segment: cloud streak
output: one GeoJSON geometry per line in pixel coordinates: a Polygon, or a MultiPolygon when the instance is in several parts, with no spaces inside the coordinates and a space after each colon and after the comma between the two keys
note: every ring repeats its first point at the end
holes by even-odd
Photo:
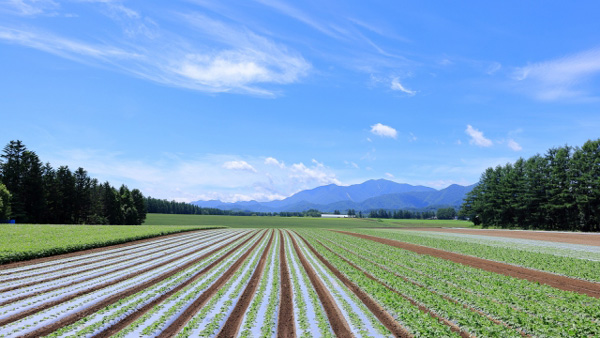
{"type": "Polygon", "coordinates": [[[467,130],[466,128],[465,133],[471,137],[469,143],[472,144],[476,145],[480,147],[488,147],[492,146],[493,142],[485,137],[482,132],[474,128],[470,125],[467,125],[467,130]]]}
{"type": "MultiPolygon", "coordinates": [[[[165,85],[212,93],[229,92],[273,97],[278,91],[272,87],[295,83],[308,74],[312,66],[298,53],[290,50],[286,47],[236,24],[212,19],[200,14],[180,14],[180,24],[185,26],[176,34],[162,28],[151,19],[121,4],[108,1],[98,1],[105,7],[98,13],[109,18],[124,34],[125,38],[103,37],[101,45],[89,39],[84,41],[65,34],[58,34],[48,30],[28,27],[0,26],[0,42],[18,44],[84,63],[104,67],[165,85]],[[195,39],[199,31],[206,39],[195,39]]],[[[19,1],[20,6],[25,8],[26,4],[19,1]]],[[[88,1],[80,4],[86,6],[88,1]]]]}
{"type": "Polygon", "coordinates": [[[393,78],[391,82],[390,89],[394,90],[395,91],[399,91],[408,94],[409,96],[413,96],[416,95],[417,92],[416,91],[405,88],[399,81],[397,78],[393,78]]]}
{"type": "Polygon", "coordinates": [[[512,74],[515,81],[519,89],[534,96],[537,100],[550,101],[565,99],[573,99],[588,98],[592,95],[597,95],[597,93],[590,93],[591,89],[584,86],[587,81],[600,73],[600,47],[558,59],[532,64],[518,68],[512,74]]]}

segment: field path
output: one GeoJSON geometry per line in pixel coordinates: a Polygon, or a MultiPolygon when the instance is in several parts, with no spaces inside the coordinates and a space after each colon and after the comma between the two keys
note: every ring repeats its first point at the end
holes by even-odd
{"type": "Polygon", "coordinates": [[[538,231],[512,230],[471,229],[451,228],[427,228],[385,228],[387,229],[417,231],[426,231],[448,233],[455,233],[496,237],[501,237],[556,242],[574,244],[596,246],[600,246],[600,233],[572,233],[560,232],[538,231]]]}
{"type": "Polygon", "coordinates": [[[377,242],[399,248],[452,261],[458,263],[496,273],[549,285],[556,288],[588,295],[595,298],[600,298],[600,283],[596,283],[558,275],[508,264],[455,253],[413,244],[372,236],[343,231],[331,230],[340,233],[377,242]]]}
{"type": "Polygon", "coordinates": [[[294,321],[293,304],[293,294],[285,251],[284,237],[282,231],[278,229],[280,238],[280,277],[281,282],[280,295],[280,304],[278,317],[277,332],[277,337],[296,337],[294,321]]]}
{"type": "Polygon", "coordinates": [[[302,265],[307,273],[310,280],[322,304],[332,329],[336,336],[341,337],[352,337],[353,335],[351,330],[340,310],[337,306],[332,296],[318,276],[311,265],[305,257],[293,236],[290,237],[294,248],[299,258],[302,265]]]}

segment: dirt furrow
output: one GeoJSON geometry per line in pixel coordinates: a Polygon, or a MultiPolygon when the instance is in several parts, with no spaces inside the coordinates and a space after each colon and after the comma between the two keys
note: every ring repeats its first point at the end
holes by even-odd
{"type": "Polygon", "coordinates": [[[114,325],[93,336],[93,338],[103,338],[112,336],[132,323],[154,307],[167,299],[171,296],[194,282],[200,278],[221,262],[226,259],[238,250],[249,241],[251,240],[253,236],[251,236],[233,248],[225,254],[203,269],[195,274],[193,277],[171,290],[163,294],[158,298],[151,302],[124,318],[114,325]]]}
{"type": "Polygon", "coordinates": [[[120,249],[124,251],[128,250],[128,247],[141,244],[138,248],[145,247],[153,244],[152,242],[158,239],[163,239],[171,237],[184,236],[187,234],[201,232],[201,231],[216,230],[214,229],[202,229],[200,230],[196,230],[158,236],[144,239],[136,240],[124,243],[100,247],[91,249],[87,249],[74,252],[38,258],[30,260],[16,262],[0,265],[0,274],[9,275],[17,272],[3,273],[4,270],[23,267],[31,265],[31,269],[25,269],[17,271],[19,272],[23,272],[36,269],[34,265],[51,261],[55,261],[63,259],[73,258],[67,262],[73,262],[79,260],[86,259],[87,257],[78,258],[76,257],[106,251],[120,249]]]}
{"type": "Polygon", "coordinates": [[[335,302],[333,298],[308,261],[303,254],[296,241],[290,233],[290,238],[294,248],[316,292],[328,318],[329,322],[334,333],[339,337],[354,337],[349,326],[335,302]]]}
{"type": "MultiPolygon", "coordinates": [[[[180,259],[184,257],[179,256],[171,259],[158,265],[152,266],[105,283],[96,285],[92,287],[64,297],[60,299],[45,303],[39,306],[14,315],[0,321],[0,326],[5,325],[33,314],[40,311],[47,309],[59,304],[94,291],[113,285],[152,270],[156,269],[180,259]]],[[[141,285],[151,285],[171,276],[182,268],[178,268],[166,273],[152,279],[152,283],[148,284],[149,282],[142,283],[141,285]]],[[[189,267],[205,258],[209,255],[221,249],[223,246],[220,247],[210,251],[210,252],[183,265],[184,268],[189,267]]],[[[202,247],[188,254],[189,255],[196,253],[204,249],[206,247],[202,247]]],[[[220,242],[227,240],[229,237],[224,239],[220,242]]],[[[32,295],[23,298],[22,299],[31,297],[32,295]]],[[[11,300],[10,303],[18,300],[11,300]]]]}
{"type": "Polygon", "coordinates": [[[311,246],[303,237],[299,235],[310,250],[346,287],[356,295],[375,316],[388,330],[397,337],[412,337],[412,335],[403,327],[384,309],[364,291],[351,281],[336,268],[311,246]]]}
{"type": "MultiPolygon", "coordinates": [[[[489,320],[498,325],[501,325],[512,330],[516,331],[523,336],[529,336],[521,330],[513,327],[512,326],[493,317],[488,314],[481,311],[477,309],[460,302],[448,296],[439,293],[435,291],[430,289],[425,286],[395,272],[382,265],[372,261],[366,258],[361,256],[361,258],[380,268],[385,270],[393,274],[397,277],[407,282],[424,289],[449,301],[455,304],[459,305],[468,310],[476,313],[487,318],[489,320]]],[[[364,270],[358,267],[348,260],[341,255],[331,249],[321,241],[317,240],[317,242],[325,247],[329,251],[359,270],[364,272],[364,270]]],[[[457,288],[462,289],[456,286],[452,286],[457,288]]],[[[471,292],[464,290],[463,291],[471,293],[471,292]]],[[[516,308],[515,311],[519,311],[516,308]]]]}
{"type": "Polygon", "coordinates": [[[373,236],[343,231],[331,230],[340,233],[373,241],[395,247],[448,260],[465,265],[500,274],[548,285],[563,290],[575,292],[587,295],[596,298],[600,298],[600,283],[596,283],[558,275],[508,264],[465,255],[427,247],[373,236]]]}
{"type": "MultiPolygon", "coordinates": [[[[99,269],[116,264],[128,262],[139,258],[139,256],[132,257],[115,262],[108,263],[103,265],[96,266],[86,269],[43,279],[39,279],[28,283],[19,284],[18,281],[23,279],[46,274],[46,272],[42,272],[38,274],[34,274],[13,279],[1,281],[2,283],[9,282],[16,282],[15,285],[1,289],[0,288],[0,293],[44,283],[62,278],[70,277],[72,276],[99,269]]],[[[195,240],[183,241],[185,242],[163,247],[156,248],[154,253],[179,247],[184,246],[195,241],[195,240]]],[[[90,264],[95,262],[86,262],[78,265],[62,268],[52,270],[52,272],[57,272],[63,270],[70,269],[90,264]]],[[[144,264],[157,258],[148,258],[148,259],[134,263],[136,265],[144,264]]],[[[124,270],[130,267],[129,265],[117,269],[113,269],[109,272],[113,273],[124,270]]],[[[78,284],[97,277],[99,276],[90,276],[90,277],[78,280],[78,284]]],[[[144,253],[145,256],[151,253],[144,253]]],[[[207,241],[211,239],[208,237],[207,241]]],[[[100,261],[103,258],[99,258],[100,261]]]]}
{"type": "Polygon", "coordinates": [[[459,326],[445,318],[442,317],[435,312],[423,305],[414,300],[413,298],[402,293],[392,288],[378,280],[377,278],[355,264],[338,254],[328,248],[329,251],[337,255],[341,259],[359,271],[360,271],[368,278],[380,284],[396,294],[410,302],[413,306],[417,307],[421,311],[429,315],[437,320],[443,324],[448,326],[452,331],[460,334],[463,338],[472,337],[469,333],[461,329],[459,326]]]}
{"type": "Polygon", "coordinates": [[[157,336],[162,338],[167,337],[173,337],[185,327],[185,326],[194,316],[211,298],[220,288],[224,286],[240,267],[244,262],[259,245],[266,233],[266,231],[257,242],[234,263],[231,266],[222,276],[205,291],[170,325],[157,336]]]}
{"type": "MultiPolygon", "coordinates": [[[[42,328],[23,336],[23,338],[30,338],[48,335],[53,332],[62,327],[70,325],[83,318],[93,313],[98,311],[107,306],[122,299],[130,296],[166,279],[186,269],[215,253],[227,246],[229,244],[226,244],[207,253],[191,262],[185,264],[174,271],[168,272],[145,282],[139,284],[134,287],[112,295],[110,297],[95,305],[82,311],[78,312],[42,328]]],[[[239,246],[241,246],[257,234],[252,234],[239,246]]]]}
{"type": "Polygon", "coordinates": [[[290,278],[285,252],[284,237],[282,231],[278,229],[280,238],[280,245],[279,249],[280,253],[280,303],[278,317],[277,337],[287,338],[287,336],[291,338],[296,337],[293,310],[293,296],[290,278]]]}
{"type": "Polygon", "coordinates": [[[561,232],[539,231],[513,230],[474,229],[446,228],[395,228],[395,230],[429,231],[448,233],[455,233],[496,237],[501,237],[544,241],[595,246],[600,246],[600,233],[571,233],[561,232]]]}
{"type": "Polygon", "coordinates": [[[274,232],[270,238],[268,243],[260,258],[259,263],[245,289],[232,312],[225,323],[223,328],[217,337],[235,337],[238,333],[241,324],[247,309],[255,295],[256,291],[261,279],[267,259],[275,234],[274,232]]]}

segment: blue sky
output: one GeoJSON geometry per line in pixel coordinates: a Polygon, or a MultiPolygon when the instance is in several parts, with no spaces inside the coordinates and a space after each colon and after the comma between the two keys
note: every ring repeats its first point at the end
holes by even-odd
{"type": "Polygon", "coordinates": [[[466,2],[348,1],[339,2],[262,0],[226,1],[11,0],[0,2],[0,143],[19,139],[54,166],[85,167],[92,177],[141,189],[145,195],[183,201],[206,199],[266,201],[286,197],[300,190],[330,183],[349,185],[373,178],[386,178],[401,182],[443,188],[453,183],[474,184],[485,168],[546,152],[549,147],[581,144],[600,135],[600,3],[593,1],[568,2],[550,1],[466,2]]]}

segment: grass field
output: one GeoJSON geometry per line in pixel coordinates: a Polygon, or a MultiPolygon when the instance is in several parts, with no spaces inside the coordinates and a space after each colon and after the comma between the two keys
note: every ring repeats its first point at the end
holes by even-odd
{"type": "Polygon", "coordinates": [[[334,229],[351,228],[394,227],[469,227],[473,224],[465,221],[443,220],[413,220],[391,219],[358,219],[354,218],[348,219],[300,217],[270,217],[248,216],[192,215],[154,214],[148,214],[144,225],[167,225],[171,224],[182,225],[225,226],[233,228],[330,228],[334,229]]]}
{"type": "Polygon", "coordinates": [[[191,225],[163,226],[109,226],[63,225],[39,225],[23,224],[11,225],[5,224],[0,227],[0,264],[48,256],[127,242],[134,240],[154,237],[167,234],[206,228],[206,226],[191,225]]]}

